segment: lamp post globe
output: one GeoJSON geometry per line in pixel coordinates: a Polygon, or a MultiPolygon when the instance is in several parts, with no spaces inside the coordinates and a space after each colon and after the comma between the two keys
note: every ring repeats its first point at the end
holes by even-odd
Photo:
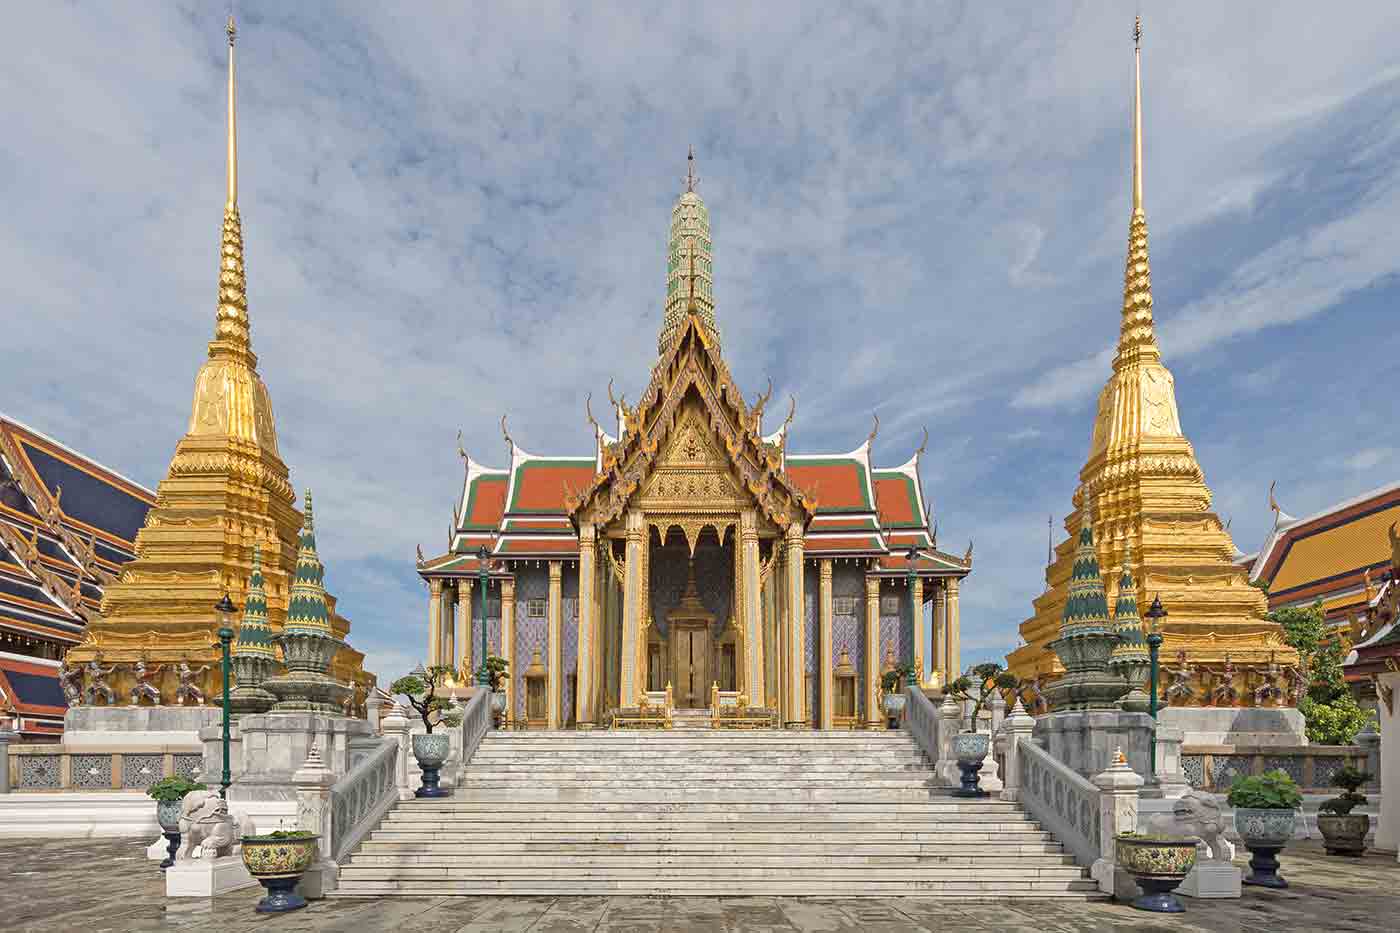
{"type": "Polygon", "coordinates": [[[226,799],[231,780],[230,758],[231,720],[230,692],[231,664],[230,648],[234,637],[233,620],[238,610],[226,591],[220,600],[214,607],[220,626],[216,633],[221,647],[222,693],[222,770],[220,796],[226,799]]]}

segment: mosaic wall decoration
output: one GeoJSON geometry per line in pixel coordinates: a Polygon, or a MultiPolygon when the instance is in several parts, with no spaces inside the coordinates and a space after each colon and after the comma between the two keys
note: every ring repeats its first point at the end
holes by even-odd
{"type": "Polygon", "coordinates": [[[819,576],[815,568],[807,568],[804,574],[804,669],[806,676],[805,688],[807,709],[814,718],[820,719],[819,693],[820,675],[818,662],[819,640],[820,635],[817,611],[819,576]]]}
{"type": "Polygon", "coordinates": [[[1181,759],[1182,772],[1189,785],[1193,788],[1200,789],[1205,787],[1204,756],[1198,755],[1183,755],[1181,759]]]}
{"type": "Polygon", "coordinates": [[[1219,789],[1228,789],[1232,782],[1238,777],[1247,776],[1251,773],[1253,756],[1231,755],[1218,755],[1212,757],[1211,766],[1211,782],[1213,787],[1219,789]]]}
{"type": "MultiPolygon", "coordinates": [[[[499,584],[494,582],[488,590],[488,596],[486,603],[487,622],[488,652],[495,654],[501,654],[501,605],[499,597],[489,595],[498,591],[499,584]]],[[[472,676],[483,661],[479,656],[481,641],[480,599],[475,586],[471,603],[470,637],[471,642],[467,650],[458,645],[459,656],[471,655],[473,667],[472,676]]]]}
{"type": "Polygon", "coordinates": [[[579,643],[578,588],[577,572],[572,574],[565,572],[562,582],[562,608],[563,674],[561,718],[566,725],[576,723],[575,693],[579,643]]]}
{"type": "Polygon", "coordinates": [[[833,568],[833,597],[840,596],[854,597],[856,612],[850,615],[836,615],[833,619],[832,635],[833,667],[838,663],[843,649],[847,651],[851,663],[856,671],[856,715],[863,719],[865,715],[865,677],[866,627],[864,623],[864,572],[856,565],[838,564],[833,568]]]}
{"type": "Polygon", "coordinates": [[[542,664],[548,667],[549,659],[546,649],[547,631],[547,620],[528,618],[527,600],[534,598],[548,598],[548,573],[546,567],[522,567],[516,570],[515,641],[514,647],[515,669],[512,674],[515,703],[515,718],[524,723],[526,716],[526,688],[524,672],[530,664],[535,650],[539,650],[542,664]]]}
{"type": "Polygon", "coordinates": [[[76,754],[71,757],[71,782],[74,787],[93,789],[112,789],[112,759],[110,755],[84,755],[76,754]]]}
{"type": "Polygon", "coordinates": [[[19,787],[25,789],[60,788],[60,755],[24,755],[19,757],[19,787]]]}
{"type": "MultiPolygon", "coordinates": [[[[653,546],[650,553],[650,603],[658,634],[664,639],[669,637],[668,613],[679,603],[688,579],[690,556],[689,548],[679,531],[672,531],[664,547],[653,546]]],[[[732,613],[733,591],[733,545],[719,546],[709,530],[703,533],[694,557],[697,590],[704,608],[715,616],[714,638],[720,636],[732,613]]]]}
{"type": "Polygon", "coordinates": [[[122,788],[144,789],[162,778],[164,766],[162,754],[125,754],[122,763],[122,788]]]}
{"type": "Polygon", "coordinates": [[[1297,785],[1302,786],[1304,781],[1303,770],[1303,758],[1299,756],[1271,756],[1263,758],[1263,771],[1276,770],[1284,770],[1297,785]]]}
{"type": "Polygon", "coordinates": [[[173,756],[173,765],[174,775],[192,780],[197,780],[203,769],[204,764],[202,754],[178,754],[173,756]]]}

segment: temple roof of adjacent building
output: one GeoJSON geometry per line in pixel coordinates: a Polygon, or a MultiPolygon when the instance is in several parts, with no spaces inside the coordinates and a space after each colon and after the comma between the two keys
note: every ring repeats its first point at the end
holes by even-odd
{"type": "Polygon", "coordinates": [[[134,539],[156,497],[151,490],[21,422],[0,414],[0,633],[0,651],[4,651],[5,635],[40,634],[60,642],[75,643],[81,639],[86,616],[98,610],[103,586],[134,556],[134,539]]]}
{"type": "Polygon", "coordinates": [[[0,710],[17,716],[20,733],[32,735],[59,735],[62,731],[63,720],[67,707],[58,678],[59,662],[0,651],[0,710]]]}
{"type": "Polygon", "coordinates": [[[1251,582],[1268,583],[1271,607],[1310,604],[1321,599],[1328,614],[1338,616],[1365,609],[1367,603],[1366,576],[1369,571],[1375,586],[1392,558],[1388,529],[1400,519],[1400,481],[1349,499],[1302,518],[1294,518],[1277,509],[1279,518],[1259,552],[1240,558],[1239,563],[1249,569],[1251,582]]]}

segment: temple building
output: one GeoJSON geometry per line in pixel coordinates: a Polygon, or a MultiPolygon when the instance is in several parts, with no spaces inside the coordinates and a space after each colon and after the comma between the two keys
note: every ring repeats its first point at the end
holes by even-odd
{"type": "Polygon", "coordinates": [[[877,467],[870,456],[877,429],[847,453],[803,454],[788,451],[795,400],[775,431],[763,426],[771,390],[748,402],[723,359],[714,295],[709,215],[694,185],[693,170],[672,212],[658,358],[636,405],[611,397],[606,427],[586,410],[595,442],[579,456],[532,454],[506,434],[509,462],[492,468],[460,451],[466,469],[447,552],[416,564],[429,589],[427,661],[454,667],[464,679],[481,662],[481,618],[486,618],[488,649],[509,661],[508,718],[518,728],[605,727],[623,713],[661,702],[678,710],[708,710],[722,698],[792,728],[879,728],[881,674],[897,664],[914,666],[935,686],[960,669],[959,585],[972,568],[971,548],[961,557],[937,550],[919,474],[923,445],[898,466],[877,467]]]}
{"type": "Polygon", "coordinates": [[[135,536],[156,496],[152,491],[36,430],[0,414],[0,715],[11,715],[23,740],[54,738],[61,733],[66,706],[59,679],[60,662],[69,648],[82,641],[88,620],[96,616],[103,589],[135,555],[135,536]]]}
{"type": "Polygon", "coordinates": [[[1388,531],[1400,518],[1400,483],[1395,483],[1334,505],[1301,519],[1284,512],[1270,490],[1270,504],[1276,518],[1272,529],[1260,551],[1238,557],[1236,563],[1248,572],[1250,581],[1267,589],[1269,608],[1304,607],[1320,602],[1331,631],[1355,642],[1370,622],[1384,580],[1390,572],[1391,546],[1388,531]]]}
{"type": "Polygon", "coordinates": [[[1056,547],[1046,573],[1046,590],[1034,600],[1034,614],[1019,627],[1025,644],[1008,655],[1008,667],[1019,677],[1045,685],[1065,672],[1048,644],[1059,636],[1081,527],[1087,519],[1108,587],[1109,603],[1116,601],[1118,581],[1132,574],[1137,606],[1148,606],[1158,596],[1169,614],[1161,625],[1163,665],[1182,673],[1173,705],[1228,706],[1248,704],[1252,686],[1274,663],[1284,668],[1297,664],[1297,653],[1283,642],[1280,628],[1266,618],[1266,597],[1234,562],[1237,551],[1226,528],[1211,507],[1212,495],[1179,419],[1173,375],[1163,363],[1155,334],[1143,182],[1140,43],[1136,49],[1132,128],[1132,200],[1119,339],[1109,379],[1100,394],[1088,452],[1064,527],[1070,536],[1056,547]]]}
{"type": "MultiPolygon", "coordinates": [[[[189,421],[155,497],[155,504],[133,531],[135,559],[125,562],[117,579],[102,590],[100,614],[92,612],[82,641],[66,653],[70,667],[94,662],[114,669],[105,682],[124,698],[136,681],[132,666],[139,661],[164,668],[162,682],[174,695],[174,665],[183,661],[200,672],[195,682],[204,695],[214,697],[222,688],[215,604],[227,593],[242,608],[249,593],[255,550],[259,548],[268,622],[279,633],[286,618],[303,523],[285,464],[281,458],[270,395],[258,372],[248,311],[238,185],[234,54],[235,28],[230,18],[228,64],[227,198],[223,213],[215,328],[206,359],[196,377],[189,421]]],[[[340,682],[359,685],[361,696],[373,688],[373,677],[363,670],[363,654],[344,644],[334,659],[332,673],[340,682]]],[[[335,597],[326,595],[331,630],[343,643],[351,623],[335,611],[335,597]]]]}

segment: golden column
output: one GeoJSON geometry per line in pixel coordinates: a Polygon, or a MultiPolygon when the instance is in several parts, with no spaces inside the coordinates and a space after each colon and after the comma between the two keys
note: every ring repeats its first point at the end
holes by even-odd
{"type": "Polygon", "coordinates": [[[745,635],[747,692],[751,706],[762,708],[766,706],[764,686],[764,672],[759,585],[760,561],[756,511],[751,507],[740,512],[740,531],[742,590],[741,618],[745,635]]]}
{"type": "Polygon", "coordinates": [[[506,715],[507,721],[515,719],[514,709],[515,683],[516,676],[514,652],[515,604],[515,581],[513,577],[503,577],[500,582],[501,590],[501,637],[500,656],[507,662],[506,695],[506,715]]]}
{"type": "Polygon", "coordinates": [[[592,729],[596,722],[596,692],[594,658],[597,648],[597,620],[598,612],[595,600],[597,540],[595,526],[590,522],[583,522],[579,530],[578,611],[578,652],[576,685],[575,689],[576,721],[580,729],[592,729]]]}
{"type": "Polygon", "coordinates": [[[788,583],[787,616],[787,631],[784,643],[787,649],[785,671],[787,679],[786,716],[785,727],[790,728],[810,728],[810,723],[806,716],[805,675],[805,617],[804,542],[803,529],[799,522],[792,522],[786,530],[786,570],[788,583]]]}
{"type": "Polygon", "coordinates": [[[565,675],[563,668],[562,619],[563,614],[562,597],[562,561],[549,561],[548,571],[549,583],[547,608],[548,640],[548,728],[559,729],[563,722],[562,698],[565,675]]]}
{"type": "Polygon", "coordinates": [[[819,565],[819,615],[820,635],[817,647],[819,654],[819,678],[820,728],[824,730],[834,729],[834,702],[833,637],[834,604],[833,591],[833,564],[831,558],[822,558],[819,565]]]}
{"type": "Polygon", "coordinates": [[[473,661],[473,645],[471,635],[473,612],[472,598],[473,582],[470,578],[462,578],[456,581],[456,600],[455,649],[451,656],[451,663],[458,668],[459,683],[472,683],[473,661]]]}
{"type": "Polygon", "coordinates": [[[880,675],[879,667],[880,635],[879,577],[867,574],[866,579],[866,648],[864,656],[865,666],[865,728],[870,729],[881,729],[882,720],[878,706],[877,691],[880,675]]]}
{"type": "Polygon", "coordinates": [[[947,626],[947,579],[939,579],[935,585],[933,626],[937,669],[942,672],[945,684],[955,679],[957,675],[949,669],[947,626]]]}
{"type": "Polygon", "coordinates": [[[961,674],[960,643],[959,579],[950,577],[947,581],[947,616],[945,640],[947,645],[948,675],[955,679],[961,674]]]}
{"type": "Polygon", "coordinates": [[[643,550],[646,543],[644,517],[640,510],[631,509],[626,514],[626,554],[625,552],[620,689],[619,705],[626,707],[634,706],[644,685],[640,680],[641,674],[638,666],[639,642],[641,636],[643,550]]]}
{"type": "Polygon", "coordinates": [[[435,666],[442,663],[441,654],[441,616],[443,581],[437,578],[429,579],[430,600],[429,607],[428,666],[435,666]]]}
{"type": "Polygon", "coordinates": [[[914,662],[917,669],[916,673],[919,686],[924,683],[926,676],[925,666],[930,657],[926,652],[927,647],[923,608],[923,579],[916,576],[912,582],[913,596],[911,604],[914,615],[911,621],[914,632],[914,662]]]}

